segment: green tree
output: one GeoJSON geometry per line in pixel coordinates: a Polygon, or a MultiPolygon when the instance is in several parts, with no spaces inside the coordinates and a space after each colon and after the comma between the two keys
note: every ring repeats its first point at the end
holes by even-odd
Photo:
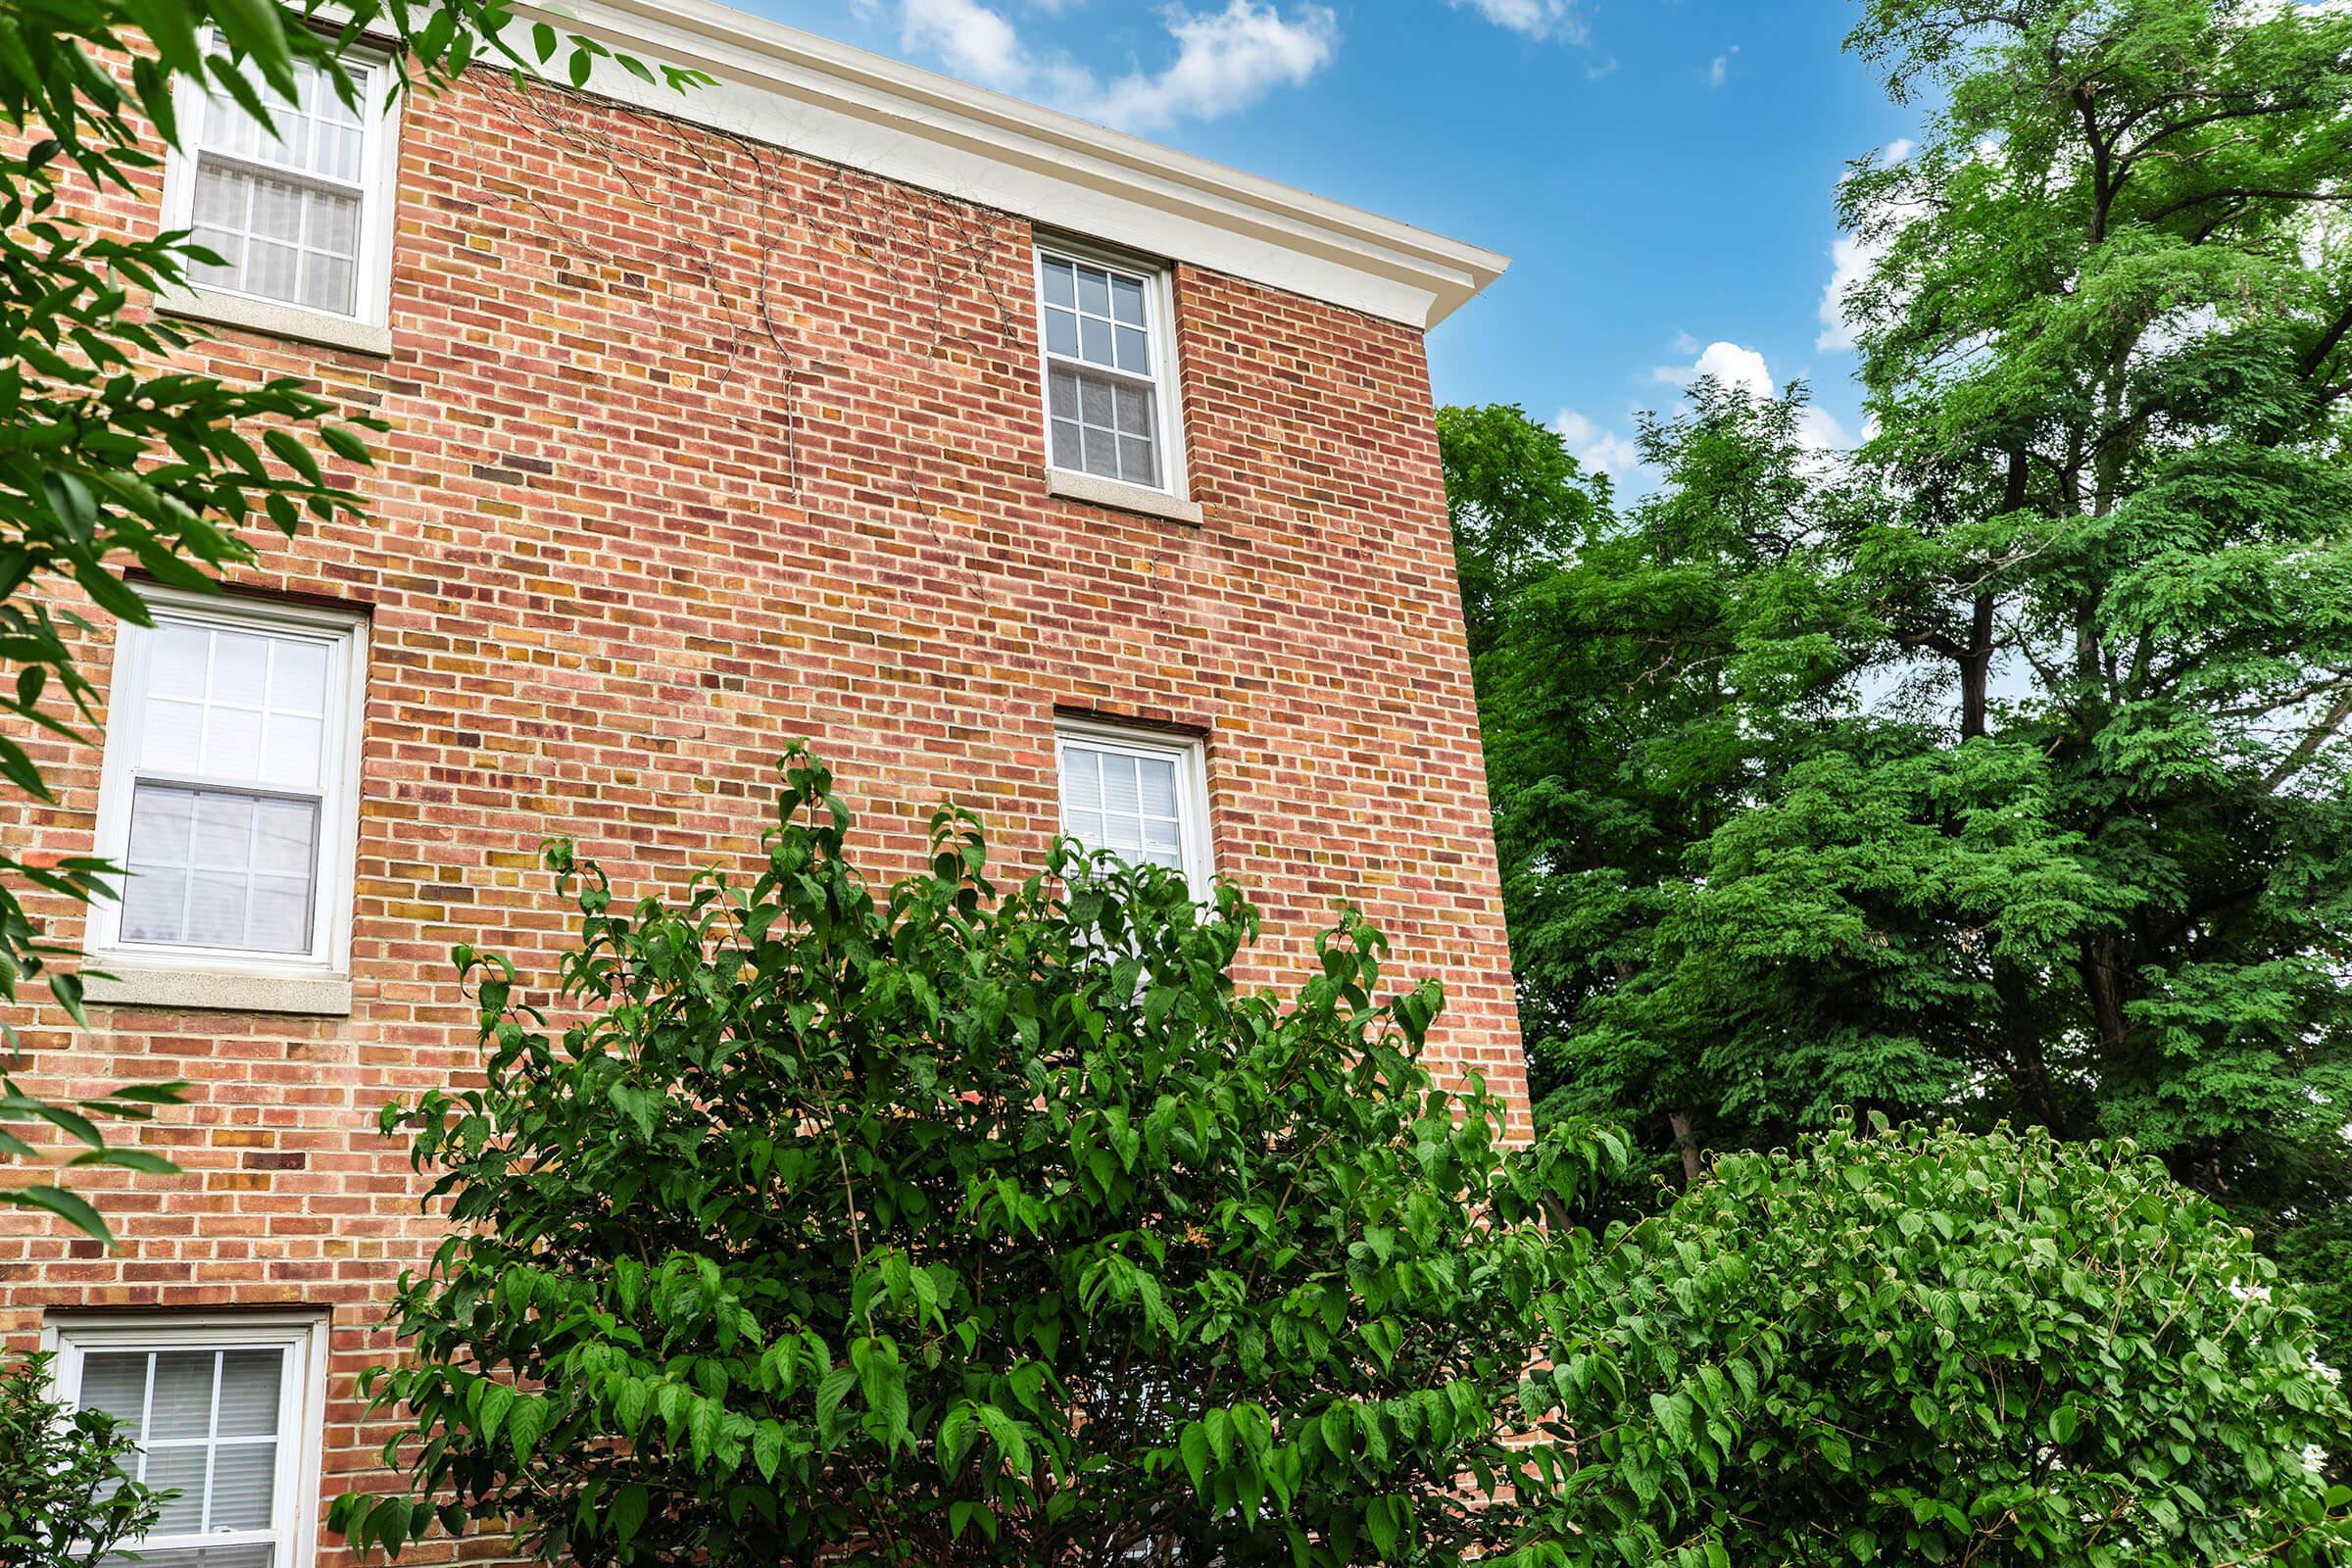
{"type": "MultiPolygon", "coordinates": [[[[1604,530],[1604,541],[1516,596],[1484,662],[1494,782],[1535,1055],[1557,1108],[1626,1119],[1653,1159],[1692,1146],[1767,1147],[1848,1106],[2044,1125],[2065,1140],[2130,1139],[2239,1217],[2314,1283],[2352,1276],[2343,1216],[2352,1186],[2352,1027],[2341,955],[2352,949],[2352,562],[2344,403],[2352,393],[2352,18],[2339,10],[2198,0],[2034,0],[1990,10],[1923,0],[1872,0],[1852,40],[1899,98],[1932,97],[1916,154],[1896,165],[1861,160],[1840,190],[1846,220],[1879,260],[1851,300],[1875,433],[1847,466],[1802,449],[1774,403],[1704,390],[1685,416],[1648,431],[1666,490],[1604,530]],[[1545,735],[1546,711],[1587,720],[1584,735],[1545,735]],[[1612,594],[1642,607],[1626,624],[1598,621],[1612,594]],[[1665,604],[1666,565],[1687,566],[1684,600],[1665,604]]],[[[2329,1343],[2352,1354],[2342,1295],[2318,1298],[2329,1343]]]]}
{"type": "Polygon", "coordinates": [[[67,1408],[50,1394],[50,1356],[36,1354],[13,1358],[0,1369],[0,1561],[12,1568],[94,1568],[153,1526],[168,1495],[139,1485],[129,1461],[136,1452],[135,1437],[103,1411],[67,1408]]]}
{"type": "Polygon", "coordinates": [[[2351,1488],[2331,1487],[2317,1468],[2327,1448],[2342,1459],[2352,1407],[2314,1362],[2313,1322],[2227,1216],[2124,1146],[2061,1145],[2044,1133],[1967,1135],[1950,1126],[1859,1136],[1847,1121],[1788,1152],[1727,1156],[1670,1210],[1615,1237],[1597,1255],[1594,1297],[1531,1403],[1558,1401],[1561,1429],[1583,1436],[1559,1499],[1562,1515],[1630,1564],[1656,1561],[1664,1546],[1716,1548],[1720,1559],[1789,1566],[1936,1563],[2149,1568],[2256,1563],[2337,1565],[2352,1560],[2351,1488]]]}
{"type": "Polygon", "coordinates": [[[1531,1151],[1504,1145],[1504,1106],[1479,1087],[1438,1091],[1418,1060],[1439,993],[1427,982],[1380,999],[1382,940],[1353,914],[1319,940],[1320,970],[1290,999],[1237,993],[1228,971],[1258,922],[1232,887],[1197,909],[1179,876],[1054,853],[1050,873],[993,892],[976,824],[950,812],[935,821],[931,868],[876,896],[843,858],[849,820],[822,766],[796,757],[756,885],[698,877],[680,905],[618,906],[597,869],[552,854],[580,909],[580,944],[563,959],[568,1028],[551,1040],[502,961],[459,950],[478,993],[488,1083],[385,1109],[458,1227],[423,1272],[402,1280],[392,1321],[412,1351],[369,1381],[408,1425],[389,1449],[407,1490],[342,1497],[331,1517],[356,1543],[397,1550],[428,1527],[521,1522],[529,1550],[574,1564],[789,1562],[1231,1565],[1558,1561],[1509,1555],[1522,1511],[1465,1491],[1533,1462],[1506,1446],[1544,1300],[1582,1244],[1542,1230],[1596,1173],[1602,1141],[1560,1128],[1531,1151]]]}
{"type": "MultiPolygon", "coordinates": [[[[297,377],[227,381],[190,370],[175,356],[205,331],[148,312],[148,297],[182,283],[189,263],[220,260],[179,230],[133,238],[80,217],[95,192],[124,190],[177,139],[172,93],[187,79],[228,96],[267,123],[271,106],[294,100],[298,68],[316,69],[346,103],[362,109],[345,53],[366,33],[387,34],[401,91],[451,83],[480,57],[522,75],[564,52],[571,81],[583,81],[604,45],[538,24],[525,51],[508,38],[514,16],[507,0],[306,0],[295,6],[217,0],[18,0],[0,14],[0,783],[40,803],[54,799],[28,741],[39,733],[78,742],[94,732],[96,695],[75,662],[75,640],[94,631],[87,618],[53,602],[68,583],[103,615],[151,624],[137,575],[199,592],[217,587],[219,571],[257,560],[253,535],[265,525],[290,535],[303,519],[358,515],[363,502],[332,469],[366,466],[370,416],[338,417],[335,405],[297,377]]],[[[4,1010],[40,982],[77,1025],[85,1025],[76,950],[47,933],[24,899],[33,889],[78,904],[112,896],[107,863],[86,855],[39,860],[0,844],[0,1122],[47,1122],[89,1147],[74,1161],[171,1167],[153,1156],[109,1148],[88,1115],[172,1102],[183,1086],[150,1086],[74,1106],[43,1102],[6,1076],[19,1039],[4,1010]]],[[[0,1203],[49,1208],[103,1240],[106,1227],[86,1202],[55,1185],[0,1186],[0,1203]]],[[[32,1146],[0,1131],[0,1156],[28,1157],[32,1146]]],[[[653,71],[634,59],[612,57],[649,80],[653,71]]],[[[675,86],[701,79],[671,68],[675,86]]]]}
{"type": "Polygon", "coordinates": [[[1457,583],[1473,660],[1493,646],[1501,611],[1523,588],[1571,556],[1608,510],[1610,489],[1605,474],[1585,474],[1556,432],[1534,422],[1515,405],[1440,408],[1437,418],[1442,466],[1454,538],[1457,583]]]}

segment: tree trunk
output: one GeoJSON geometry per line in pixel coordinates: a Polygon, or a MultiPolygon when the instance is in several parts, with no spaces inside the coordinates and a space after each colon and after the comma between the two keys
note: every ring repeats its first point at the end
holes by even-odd
{"type": "Polygon", "coordinates": [[[1667,1115],[1676,1146],[1681,1155],[1687,1188],[1695,1186],[1701,1177],[1700,1152],[1693,1133],[1693,1117],[1688,1112],[1676,1111],[1667,1115]]]}

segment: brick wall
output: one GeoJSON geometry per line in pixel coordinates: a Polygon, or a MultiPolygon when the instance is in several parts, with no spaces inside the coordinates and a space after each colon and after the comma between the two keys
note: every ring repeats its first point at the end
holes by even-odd
{"type": "MultiPolygon", "coordinates": [[[[1143,720],[1205,734],[1216,866],[1259,899],[1268,930],[1246,980],[1293,979],[1339,901],[1361,903],[1396,944],[1393,975],[1441,975],[1450,1000],[1438,1050],[1518,1095],[1522,1081],[1483,779],[1418,332],[1195,269],[1175,273],[1186,440],[1200,527],[1139,517],[1045,495],[1028,225],[1022,220],[589,100],[514,92],[480,74],[466,91],[410,106],[403,142],[389,361],[228,332],[199,357],[229,375],[291,370],[390,421],[368,523],[269,538],[242,586],[366,606],[372,619],[349,1018],[312,1019],[99,1007],[90,1037],[30,1019],[47,1088],[185,1076],[196,1101],[144,1135],[187,1174],[87,1182],[127,1244],[111,1255],[29,1217],[0,1217],[0,1336],[29,1337],[44,1308],[303,1302],[334,1309],[325,1493],[368,1460],[347,1378],[381,1349],[373,1305],[391,1275],[430,1244],[403,1155],[371,1131],[376,1106],[469,1070],[472,1033],[445,957],[461,939],[507,951],[533,974],[564,926],[535,846],[568,833],[632,894],[751,850],[770,807],[771,762],[785,739],[806,734],[835,762],[876,876],[910,865],[929,808],[951,797],[984,813],[1001,866],[1034,866],[1055,822],[1053,742],[1057,711],[1143,720]]],[[[60,853],[89,849],[98,754],[51,747],[43,759],[64,793],[57,810],[0,809],[0,829],[60,853]]],[[[151,223],[152,205],[121,201],[122,222],[151,223]]],[[[87,662],[103,690],[110,649],[97,641],[87,662]]]]}

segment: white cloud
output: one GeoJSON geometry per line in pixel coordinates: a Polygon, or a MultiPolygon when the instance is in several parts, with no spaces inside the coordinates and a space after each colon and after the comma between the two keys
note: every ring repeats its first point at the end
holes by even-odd
{"type": "Polygon", "coordinates": [[[1185,119],[1213,119],[1246,108],[1279,86],[1301,84],[1333,60],[1339,37],[1336,14],[1322,5],[1302,5],[1286,16],[1262,0],[1229,0],[1223,11],[1196,15],[1174,6],[1165,15],[1176,57],[1160,72],[1132,71],[1105,85],[1083,66],[1058,53],[1043,54],[1028,45],[1008,17],[978,0],[900,0],[901,42],[907,50],[931,55],[956,74],[1000,90],[1026,94],[1122,129],[1152,129],[1185,119]]]}
{"type": "Polygon", "coordinates": [[[953,72],[989,86],[1015,91],[1028,83],[1037,67],[1025,50],[1010,21],[973,0],[904,0],[901,13],[901,43],[906,49],[932,53],[953,72]]]}
{"type": "MultiPolygon", "coordinates": [[[[1653,379],[1661,383],[1687,387],[1707,376],[1724,386],[1762,399],[1777,397],[1782,389],[1760,351],[1719,339],[1703,348],[1690,366],[1661,366],[1652,370],[1653,379]]],[[[1857,442],[1837,417],[1816,405],[1808,404],[1797,416],[1797,438],[1807,447],[1823,452],[1851,450],[1857,442]]]]}
{"type": "Polygon", "coordinates": [[[1561,408],[1551,426],[1563,439],[1572,455],[1588,469],[1603,472],[1621,484],[1640,465],[1639,449],[1631,436],[1602,426],[1576,410],[1561,408]]]}
{"type": "Polygon", "coordinates": [[[1916,148],[1916,144],[1911,138],[1899,137],[1889,143],[1884,150],[1882,162],[1886,165],[1898,164],[1906,160],[1916,148]]]}
{"type": "Polygon", "coordinates": [[[1325,6],[1303,5],[1287,17],[1257,0],[1230,0],[1224,11],[1196,17],[1178,10],[1169,12],[1169,30],[1177,45],[1177,58],[1158,74],[1133,73],[1111,83],[1095,102],[1079,111],[1123,129],[1152,128],[1183,119],[1213,119],[1249,106],[1278,87],[1301,85],[1334,58],[1339,36],[1336,14],[1325,6]]]}
{"type": "Polygon", "coordinates": [[[1590,40],[1590,26],[1573,0],[1447,0],[1456,9],[1472,9],[1489,22],[1537,40],[1556,40],[1582,45],[1590,40]]]}
{"type": "Polygon", "coordinates": [[[1712,59],[1707,69],[1707,85],[1712,89],[1718,89],[1726,85],[1731,59],[1740,52],[1740,44],[1731,44],[1725,51],[1712,59]]]}
{"type": "Polygon", "coordinates": [[[1719,340],[1706,345],[1690,366],[1660,366],[1653,370],[1652,377],[1657,382],[1687,387],[1702,377],[1711,377],[1722,384],[1765,399],[1777,395],[1779,388],[1770,373],[1764,356],[1757,350],[1719,340]]]}
{"type": "Polygon", "coordinates": [[[1838,236],[1832,247],[1833,276],[1825,288],[1818,310],[1821,328],[1814,343],[1818,352],[1845,352],[1857,348],[1855,329],[1845,317],[1845,305],[1852,290],[1860,284],[1878,263],[1881,248],[1856,236],[1838,236]]]}

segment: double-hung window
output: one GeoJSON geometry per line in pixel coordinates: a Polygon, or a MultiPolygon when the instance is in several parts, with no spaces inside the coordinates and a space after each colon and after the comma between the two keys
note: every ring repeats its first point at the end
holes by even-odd
{"type": "Polygon", "coordinates": [[[92,950],[98,963],[222,968],[294,974],[339,971],[347,962],[364,653],[361,617],[338,610],[148,590],[157,622],[150,628],[123,625],[119,636],[100,806],[99,852],[124,870],[121,899],[95,906],[92,950]]]}
{"type": "Polygon", "coordinates": [[[1061,832],[1090,852],[1108,851],[1132,862],[1160,864],[1182,872],[1197,899],[1209,898],[1212,878],[1204,762],[1199,740],[1071,719],[1058,726],[1057,747],[1061,832]]]}
{"type": "Polygon", "coordinates": [[[356,57],[346,63],[360,88],[358,105],[343,102],[322,71],[297,62],[295,97],[266,96],[271,125],[267,128],[225,93],[191,78],[176,102],[186,153],[173,155],[167,173],[165,227],[191,229],[193,241],[221,259],[189,267],[188,280],[200,290],[379,325],[386,318],[398,130],[385,64],[356,57]]]}
{"type": "Polygon", "coordinates": [[[1142,489],[1181,494],[1183,466],[1177,411],[1170,292],[1165,271],[1121,264],[1072,248],[1043,245],[1037,257],[1050,463],[1054,468],[1142,489]]]}
{"type": "MultiPolygon", "coordinates": [[[[296,1568],[312,1559],[319,1458],[322,1318],[274,1314],[267,1317],[190,1321],[165,1316],[65,1322],[50,1337],[58,1395],[70,1406],[104,1410],[137,1444],[134,1478],[155,1491],[174,1493],[151,1530],[131,1545],[140,1568],[296,1568]]],[[[131,1557],[119,1553],[101,1568],[129,1568],[131,1557]]]]}

